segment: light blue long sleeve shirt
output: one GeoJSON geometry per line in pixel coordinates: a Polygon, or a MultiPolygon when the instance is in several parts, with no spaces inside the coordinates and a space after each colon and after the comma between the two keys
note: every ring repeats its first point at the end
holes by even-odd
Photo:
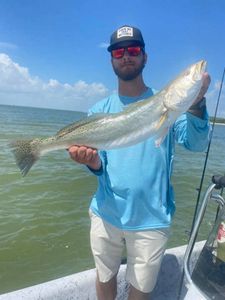
{"type": "MultiPolygon", "coordinates": [[[[175,204],[173,188],[170,182],[172,172],[174,155],[175,141],[192,151],[203,151],[206,147],[208,142],[209,128],[208,115],[205,111],[203,120],[189,113],[183,114],[170,129],[168,134],[160,147],[155,147],[155,142],[153,137],[135,145],[118,149],[103,151],[98,151],[102,162],[102,168],[98,171],[92,171],[98,178],[98,188],[91,202],[90,208],[96,214],[111,224],[123,230],[144,230],[158,228],[169,227],[175,210],[175,204]]],[[[150,87],[144,94],[139,97],[126,97],[115,94],[97,103],[89,112],[89,114],[100,113],[116,113],[121,111],[129,104],[151,96],[155,93],[150,87]]]]}

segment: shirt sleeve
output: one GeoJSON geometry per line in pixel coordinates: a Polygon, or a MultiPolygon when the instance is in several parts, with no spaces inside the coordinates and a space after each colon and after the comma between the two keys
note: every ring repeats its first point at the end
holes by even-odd
{"type": "Polygon", "coordinates": [[[182,145],[187,149],[193,151],[199,152],[204,151],[207,146],[209,141],[209,137],[210,127],[208,114],[206,108],[205,109],[203,113],[203,118],[200,118],[188,112],[185,113],[180,116],[175,123],[173,128],[175,136],[175,140],[179,143],[178,144],[182,145]]]}
{"type": "Polygon", "coordinates": [[[104,151],[98,151],[99,157],[100,155],[101,163],[101,168],[99,170],[95,170],[87,166],[88,170],[92,173],[97,176],[101,176],[103,173],[106,167],[107,161],[106,156],[106,152],[104,151]]]}

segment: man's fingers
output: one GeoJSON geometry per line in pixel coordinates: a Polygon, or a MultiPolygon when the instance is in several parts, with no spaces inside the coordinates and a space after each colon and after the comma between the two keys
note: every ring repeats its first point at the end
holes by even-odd
{"type": "Polygon", "coordinates": [[[77,151],[78,150],[78,146],[74,145],[68,148],[69,153],[71,153],[71,154],[77,151]]]}
{"type": "Polygon", "coordinates": [[[206,72],[203,75],[203,79],[202,86],[199,93],[197,97],[193,103],[194,104],[195,104],[202,100],[202,99],[205,95],[207,91],[211,81],[210,75],[206,72]]]}
{"type": "Polygon", "coordinates": [[[206,92],[207,91],[211,81],[211,79],[208,73],[204,73],[203,84],[202,88],[203,92],[206,92]]]}
{"type": "Polygon", "coordinates": [[[81,160],[85,159],[86,155],[87,148],[86,148],[82,146],[78,148],[80,149],[77,150],[77,158],[78,156],[80,160],[81,160]]]}
{"type": "Polygon", "coordinates": [[[94,152],[96,152],[96,151],[90,148],[88,148],[86,152],[86,156],[89,161],[91,161],[92,160],[94,156],[94,152]]]}
{"type": "Polygon", "coordinates": [[[98,153],[96,149],[89,148],[84,146],[78,146],[74,145],[76,146],[71,146],[68,150],[70,155],[72,159],[79,163],[87,164],[91,162],[96,159],[97,159],[98,155],[98,153]]]}

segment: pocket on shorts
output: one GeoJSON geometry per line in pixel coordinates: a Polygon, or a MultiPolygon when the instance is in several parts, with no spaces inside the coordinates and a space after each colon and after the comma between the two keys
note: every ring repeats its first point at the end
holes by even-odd
{"type": "Polygon", "coordinates": [[[92,218],[93,213],[90,207],[89,210],[90,211],[88,211],[90,219],[92,218]]]}
{"type": "Polygon", "coordinates": [[[93,212],[91,208],[89,210],[89,215],[90,219],[97,218],[99,217],[94,213],[93,212]]]}
{"type": "Polygon", "coordinates": [[[166,227],[164,228],[160,228],[156,230],[155,231],[159,234],[163,236],[161,237],[169,238],[171,233],[170,227],[166,227]]]}
{"type": "Polygon", "coordinates": [[[98,216],[90,209],[89,210],[89,214],[91,222],[91,235],[95,235],[96,234],[102,229],[103,225],[102,219],[98,216]]]}

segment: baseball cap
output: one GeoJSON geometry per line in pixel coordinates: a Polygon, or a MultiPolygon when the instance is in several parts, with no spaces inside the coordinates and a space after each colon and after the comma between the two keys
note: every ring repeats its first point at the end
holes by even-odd
{"type": "Polygon", "coordinates": [[[123,47],[131,45],[133,43],[137,44],[143,47],[145,46],[141,31],[138,28],[127,25],[124,25],[116,30],[116,31],[112,33],[110,40],[110,46],[106,49],[110,52],[119,46],[123,47]]]}

